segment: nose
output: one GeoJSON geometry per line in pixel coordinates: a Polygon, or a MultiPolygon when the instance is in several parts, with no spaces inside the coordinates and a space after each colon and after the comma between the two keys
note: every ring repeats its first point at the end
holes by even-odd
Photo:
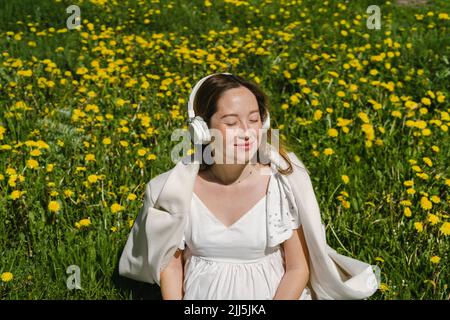
{"type": "Polygon", "coordinates": [[[238,135],[239,139],[244,139],[245,141],[249,140],[252,134],[251,131],[251,129],[247,123],[243,123],[239,128],[239,130],[238,135]]]}

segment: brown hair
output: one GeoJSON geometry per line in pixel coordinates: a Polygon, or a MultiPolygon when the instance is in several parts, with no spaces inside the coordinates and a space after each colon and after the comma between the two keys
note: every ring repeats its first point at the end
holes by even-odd
{"type": "MultiPolygon", "coordinates": [[[[236,75],[220,74],[212,75],[204,81],[198,90],[195,97],[193,107],[196,116],[201,116],[210,128],[210,119],[217,110],[217,102],[224,92],[230,89],[244,86],[252,92],[256,98],[259,108],[259,112],[263,123],[265,121],[269,111],[269,100],[267,96],[255,83],[246,80],[241,77],[236,75]]],[[[287,145],[280,140],[279,143],[279,153],[288,164],[288,168],[278,168],[279,172],[284,175],[290,175],[293,171],[293,167],[287,152],[292,151],[287,146],[287,145]]],[[[201,161],[200,168],[201,171],[207,169],[210,165],[201,161]]],[[[271,141],[272,132],[270,128],[267,132],[267,141],[271,141]]],[[[262,163],[258,152],[257,157],[257,162],[262,163]]],[[[202,147],[201,154],[203,154],[203,145],[202,147]]]]}

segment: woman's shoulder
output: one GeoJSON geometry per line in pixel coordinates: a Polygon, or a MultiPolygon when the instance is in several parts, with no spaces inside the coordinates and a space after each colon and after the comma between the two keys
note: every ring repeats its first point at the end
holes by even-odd
{"type": "Polygon", "coordinates": [[[174,168],[174,167],[170,169],[157,175],[150,179],[147,184],[146,187],[147,192],[149,192],[153,202],[155,202],[165,183],[168,177],[174,168]]]}

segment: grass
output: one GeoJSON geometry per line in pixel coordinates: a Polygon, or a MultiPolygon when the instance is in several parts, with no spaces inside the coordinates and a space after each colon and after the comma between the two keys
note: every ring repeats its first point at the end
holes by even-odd
{"type": "Polygon", "coordinates": [[[118,260],[133,222],[140,208],[145,184],[153,177],[171,168],[170,152],[176,142],[169,140],[173,130],[185,126],[187,98],[195,81],[207,74],[218,71],[235,73],[258,83],[270,96],[272,127],[279,128],[283,139],[308,167],[327,230],[327,242],[339,252],[381,266],[383,285],[371,299],[449,299],[449,188],[450,184],[449,93],[449,4],[445,1],[433,1],[426,5],[400,7],[386,1],[278,1],[215,1],[209,7],[202,1],[143,1],[55,1],[5,0],[0,3],[0,237],[0,274],[13,273],[13,280],[0,282],[0,299],[160,299],[158,287],[118,277],[118,260]],[[77,3],[81,8],[82,30],[67,30],[65,7],[77,3]],[[366,7],[378,3],[382,13],[382,30],[366,29],[366,7]],[[67,270],[70,265],[80,266],[82,290],[67,290],[67,270]],[[91,225],[82,228],[76,224],[88,217],[91,225]],[[57,201],[59,208],[54,212],[49,209],[50,201],[57,201]],[[337,129],[338,137],[328,135],[330,128],[337,129]],[[434,256],[441,258],[437,264],[429,260],[434,256]],[[349,176],[349,182],[344,184],[343,175],[349,176]],[[340,118],[352,121],[342,125],[340,118]]]}

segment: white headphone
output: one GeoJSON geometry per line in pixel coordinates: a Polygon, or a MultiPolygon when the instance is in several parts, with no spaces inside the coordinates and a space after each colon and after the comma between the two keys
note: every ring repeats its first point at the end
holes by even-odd
{"type": "MultiPolygon", "coordinates": [[[[189,121],[188,119],[189,126],[189,130],[191,138],[195,145],[202,144],[206,144],[212,141],[210,131],[207,124],[201,116],[196,116],[194,110],[194,106],[193,106],[196,93],[204,81],[208,78],[214,75],[220,74],[224,74],[231,75],[231,73],[216,73],[207,76],[198,81],[191,92],[188,104],[188,111],[189,121]]],[[[270,115],[271,114],[267,113],[267,117],[263,124],[262,129],[270,129],[270,115]]]]}

